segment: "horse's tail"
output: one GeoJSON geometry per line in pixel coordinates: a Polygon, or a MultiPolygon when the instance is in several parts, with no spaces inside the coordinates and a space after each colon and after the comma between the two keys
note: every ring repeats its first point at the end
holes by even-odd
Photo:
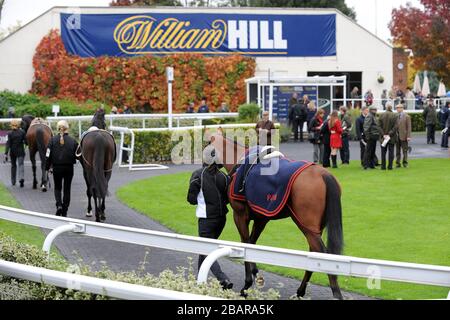
{"type": "Polygon", "coordinates": [[[39,153],[40,158],[42,163],[44,163],[46,158],[45,156],[46,152],[46,146],[44,138],[44,130],[42,127],[38,126],[36,126],[36,143],[37,149],[39,153]]]}
{"type": "Polygon", "coordinates": [[[344,245],[343,240],[342,215],[341,196],[341,192],[339,184],[333,176],[329,174],[322,175],[326,186],[326,198],[325,219],[323,225],[327,226],[327,243],[328,253],[335,254],[341,254],[344,245]]]}
{"type": "Polygon", "coordinates": [[[105,157],[107,145],[105,140],[102,135],[97,135],[98,138],[102,139],[102,143],[95,144],[96,146],[94,150],[94,154],[92,163],[93,179],[93,184],[91,188],[95,189],[97,196],[101,198],[105,198],[108,194],[108,182],[105,175],[105,157]]]}

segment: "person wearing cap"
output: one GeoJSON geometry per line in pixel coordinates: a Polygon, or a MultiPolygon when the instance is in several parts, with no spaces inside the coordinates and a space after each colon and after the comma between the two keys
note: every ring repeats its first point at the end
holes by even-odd
{"type": "MultiPolygon", "coordinates": [[[[187,201],[192,205],[196,205],[196,215],[198,219],[198,228],[199,236],[212,239],[218,239],[220,236],[226,224],[226,215],[228,212],[227,204],[229,203],[227,191],[230,181],[230,177],[220,170],[221,166],[219,163],[214,147],[208,145],[203,152],[203,166],[192,174],[187,196],[187,201]]],[[[228,277],[221,269],[217,261],[211,267],[212,272],[220,282],[224,289],[231,289],[233,286],[228,277]]],[[[198,270],[206,257],[200,254],[198,262],[198,270]]]]}
{"type": "Polygon", "coordinates": [[[364,133],[367,143],[364,158],[364,164],[363,166],[365,170],[369,169],[375,169],[374,156],[376,152],[376,148],[377,142],[380,138],[381,134],[381,130],[378,119],[376,117],[377,107],[372,104],[369,108],[369,112],[367,116],[364,121],[363,130],[364,128],[364,133]]]}
{"type": "Polygon", "coordinates": [[[46,171],[53,170],[54,186],[54,192],[57,210],[56,211],[56,215],[66,217],[70,202],[71,184],[74,173],[74,169],[73,167],[76,162],[76,151],[79,144],[68,134],[69,126],[66,120],[62,120],[57,123],[57,128],[60,134],[53,136],[47,147],[46,156],[46,171]]]}
{"type": "Polygon", "coordinates": [[[404,112],[404,107],[402,104],[398,104],[396,107],[398,114],[398,139],[396,145],[396,167],[400,168],[402,163],[405,168],[409,167],[408,166],[408,155],[409,143],[411,139],[411,133],[412,129],[411,124],[411,118],[408,114],[404,112]],[[401,157],[401,153],[403,153],[403,162],[401,157]]]}
{"type": "Polygon", "coordinates": [[[392,103],[387,101],[386,106],[386,112],[381,115],[379,121],[382,132],[381,151],[381,157],[382,161],[381,168],[382,170],[386,170],[386,154],[388,154],[388,165],[387,170],[393,170],[394,152],[394,147],[397,141],[397,130],[398,132],[397,122],[398,118],[396,114],[392,110],[392,103]]]}
{"type": "Polygon", "coordinates": [[[262,119],[256,124],[256,128],[255,128],[258,138],[258,144],[264,146],[268,145],[270,146],[272,142],[271,140],[272,130],[275,130],[275,126],[273,122],[269,119],[269,112],[265,110],[262,114],[262,119]]]}
{"type": "Polygon", "coordinates": [[[11,182],[13,186],[16,184],[17,172],[18,168],[18,176],[21,189],[24,187],[24,162],[25,152],[24,147],[26,136],[25,131],[20,128],[21,122],[18,120],[11,120],[11,130],[8,134],[8,137],[5,150],[5,160],[8,161],[8,153],[11,161],[11,182]]]}

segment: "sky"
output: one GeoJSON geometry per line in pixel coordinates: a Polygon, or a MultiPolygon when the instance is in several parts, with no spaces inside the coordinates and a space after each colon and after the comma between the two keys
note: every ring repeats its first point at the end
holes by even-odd
{"type": "MultiPolygon", "coordinates": [[[[18,20],[23,25],[54,6],[107,6],[112,0],[5,0],[0,28],[5,29],[12,25],[16,25],[18,20]]],[[[365,28],[378,36],[382,39],[386,41],[390,38],[390,32],[387,26],[390,20],[392,9],[410,2],[415,6],[420,7],[420,0],[346,0],[347,5],[355,9],[357,16],[357,22],[365,28]]]]}

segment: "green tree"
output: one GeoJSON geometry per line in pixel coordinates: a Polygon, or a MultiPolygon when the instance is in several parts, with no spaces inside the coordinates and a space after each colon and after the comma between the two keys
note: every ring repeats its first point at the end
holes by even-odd
{"type": "Polygon", "coordinates": [[[409,3],[404,7],[402,6],[392,11],[392,20],[389,25],[392,36],[395,45],[411,49],[414,55],[413,59],[414,67],[418,70],[428,70],[435,71],[440,79],[442,79],[447,86],[450,84],[450,45],[450,4],[449,0],[421,0],[424,9],[414,7],[409,3]]]}
{"type": "Polygon", "coordinates": [[[356,19],[356,14],[353,8],[350,8],[346,5],[345,0],[226,0],[228,6],[237,7],[281,7],[304,8],[335,8],[339,10],[346,15],[353,19],[356,19]]]}
{"type": "Polygon", "coordinates": [[[0,22],[1,20],[1,15],[4,3],[5,0],[0,0],[0,22]]]}

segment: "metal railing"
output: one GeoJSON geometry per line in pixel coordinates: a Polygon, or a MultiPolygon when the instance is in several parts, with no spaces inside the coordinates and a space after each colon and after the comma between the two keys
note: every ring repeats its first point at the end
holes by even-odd
{"type": "Polygon", "coordinates": [[[182,292],[150,287],[98,278],[71,273],[58,271],[0,260],[0,273],[7,276],[54,286],[76,290],[120,299],[137,300],[218,300],[218,298],[182,292]]]}
{"type": "MultiPolygon", "coordinates": [[[[372,100],[372,105],[374,105],[380,110],[384,110],[387,103],[391,103],[394,108],[403,101],[405,111],[410,112],[418,111],[419,112],[423,111],[427,104],[427,100],[423,99],[422,103],[418,103],[418,100],[414,99],[399,99],[401,98],[391,99],[388,98],[384,99],[377,98],[372,100]]],[[[339,105],[351,106],[353,109],[359,105],[360,107],[366,105],[366,99],[362,98],[354,99],[349,98],[345,100],[343,99],[333,99],[332,101],[334,109],[339,105]]],[[[437,110],[438,110],[445,105],[446,101],[450,101],[450,98],[443,98],[441,99],[433,99],[433,103],[437,110]]]]}
{"type": "Polygon", "coordinates": [[[278,248],[202,238],[113,225],[104,224],[81,220],[60,217],[18,209],[0,206],[0,218],[11,221],[48,229],[64,228],[68,225],[76,225],[78,234],[104,239],[189,253],[207,255],[207,265],[201,267],[198,279],[199,283],[205,281],[208,267],[219,257],[227,256],[241,259],[245,261],[313,271],[331,274],[421,284],[446,287],[450,288],[450,267],[361,258],[278,248]]]}
{"type": "Polygon", "coordinates": [[[199,125],[195,126],[166,128],[146,128],[136,129],[125,127],[119,127],[111,126],[107,129],[112,132],[116,132],[120,134],[119,153],[117,164],[119,168],[127,168],[131,171],[142,170],[163,170],[168,169],[168,167],[160,164],[138,164],[134,163],[135,135],[135,133],[144,132],[178,131],[191,130],[200,130],[204,128],[209,129],[216,129],[221,128],[225,129],[230,128],[254,128],[256,124],[231,124],[215,125],[201,126],[201,122],[200,120],[199,125]],[[128,164],[123,164],[123,151],[128,152],[128,164]],[[125,135],[130,134],[130,145],[125,146],[125,135]]]}
{"type": "MultiPolygon", "coordinates": [[[[109,122],[110,127],[114,126],[114,121],[125,120],[142,120],[142,126],[140,127],[144,129],[148,126],[146,121],[160,119],[166,121],[161,128],[164,129],[169,129],[169,123],[176,122],[176,127],[180,127],[181,123],[181,120],[199,120],[199,121],[215,119],[234,118],[238,117],[239,113],[183,113],[181,114],[122,114],[118,115],[114,114],[109,114],[105,115],[105,120],[109,122]]],[[[92,116],[61,116],[55,117],[51,116],[46,118],[50,125],[60,120],[72,121],[76,121],[78,125],[79,138],[81,139],[82,129],[82,122],[89,122],[92,120],[92,116]]]]}

